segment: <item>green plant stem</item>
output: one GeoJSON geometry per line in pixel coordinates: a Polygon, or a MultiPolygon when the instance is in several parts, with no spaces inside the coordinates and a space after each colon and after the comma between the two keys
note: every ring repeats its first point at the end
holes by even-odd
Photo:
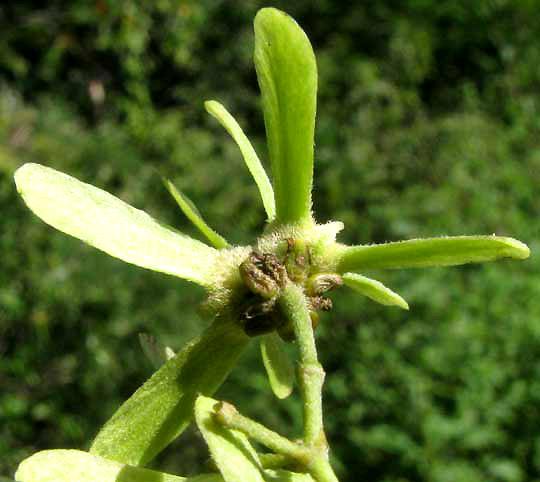
{"type": "Polygon", "coordinates": [[[306,446],[311,447],[319,444],[324,437],[322,413],[322,401],[321,394],[324,377],[324,370],[318,361],[312,324],[304,294],[300,287],[290,283],[284,288],[281,299],[281,307],[286,317],[292,322],[300,354],[299,377],[301,394],[304,401],[304,442],[306,446]]]}
{"type": "Polygon", "coordinates": [[[279,469],[285,467],[290,464],[290,458],[282,454],[266,453],[264,454],[259,454],[259,459],[264,469],[279,469]]]}
{"type": "Polygon", "coordinates": [[[218,423],[230,429],[239,431],[277,453],[275,454],[264,454],[261,458],[261,462],[264,467],[269,460],[271,465],[275,463],[276,467],[283,466],[293,463],[303,467],[312,475],[317,482],[339,482],[329,463],[327,455],[327,449],[316,446],[309,448],[301,443],[295,443],[260,424],[240,414],[234,406],[226,402],[221,402],[216,406],[215,419],[218,423]]]}
{"type": "Polygon", "coordinates": [[[319,482],[338,482],[328,460],[328,446],[324,432],[322,408],[322,389],[325,373],[318,360],[313,329],[306,298],[301,288],[289,282],[283,289],[280,299],[280,305],[285,316],[292,322],[300,354],[299,376],[301,393],[303,400],[304,410],[304,444],[310,451],[312,455],[307,467],[312,476],[319,482]]]}
{"type": "Polygon", "coordinates": [[[304,447],[291,441],[275,432],[252,420],[240,414],[235,407],[228,403],[224,402],[220,402],[216,409],[215,417],[217,422],[228,428],[242,432],[251,438],[277,453],[285,455],[291,459],[304,465],[309,464],[311,453],[304,447]]]}
{"type": "Polygon", "coordinates": [[[294,329],[300,353],[301,363],[305,365],[319,365],[317,355],[314,334],[305,295],[300,287],[290,282],[283,288],[280,300],[280,304],[284,314],[293,324],[294,329]]]}
{"type": "Polygon", "coordinates": [[[311,463],[308,467],[308,471],[317,482],[339,482],[327,458],[325,457],[313,457],[311,463]]]}
{"type": "Polygon", "coordinates": [[[288,282],[282,290],[279,302],[283,313],[292,323],[300,352],[299,377],[304,409],[304,438],[303,443],[295,443],[258,423],[242,415],[230,404],[222,402],[216,407],[215,417],[218,422],[226,427],[240,431],[278,454],[285,455],[305,468],[317,482],[339,482],[328,461],[328,446],[323,427],[322,404],[322,389],[325,373],[318,361],[313,329],[306,298],[301,288],[295,284],[288,282]]]}
{"type": "Polygon", "coordinates": [[[323,427],[322,400],[322,390],[325,374],[323,368],[319,363],[311,363],[307,364],[301,362],[298,369],[299,376],[300,388],[304,404],[304,442],[306,446],[311,447],[317,446],[323,449],[327,449],[327,445],[323,427]]]}

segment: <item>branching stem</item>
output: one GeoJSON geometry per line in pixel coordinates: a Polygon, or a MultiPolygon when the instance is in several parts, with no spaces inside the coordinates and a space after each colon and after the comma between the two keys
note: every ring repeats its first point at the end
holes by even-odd
{"type": "Polygon", "coordinates": [[[294,442],[242,415],[230,404],[222,402],[216,407],[215,418],[222,426],[242,432],[252,439],[257,441],[281,456],[280,463],[290,462],[305,468],[316,482],[339,482],[328,461],[328,446],[323,427],[322,400],[322,390],[325,374],[318,360],[308,302],[302,288],[288,281],[282,289],[279,299],[282,314],[292,323],[300,354],[300,361],[298,371],[300,390],[303,401],[304,425],[304,436],[302,442],[294,442]]]}
{"type": "Polygon", "coordinates": [[[307,447],[302,443],[293,442],[258,423],[240,414],[233,405],[225,402],[220,402],[215,411],[215,420],[225,427],[242,432],[250,438],[272,450],[277,454],[266,454],[260,458],[264,467],[266,461],[270,460],[270,465],[277,462],[276,466],[284,466],[292,464],[305,468],[317,482],[338,482],[328,461],[326,450],[317,446],[307,447]]]}
{"type": "Polygon", "coordinates": [[[216,410],[215,417],[217,421],[225,427],[243,432],[252,439],[258,442],[277,453],[285,455],[291,459],[304,465],[308,465],[310,458],[310,452],[304,447],[291,441],[275,432],[252,420],[240,414],[233,405],[221,401],[216,410]]]}

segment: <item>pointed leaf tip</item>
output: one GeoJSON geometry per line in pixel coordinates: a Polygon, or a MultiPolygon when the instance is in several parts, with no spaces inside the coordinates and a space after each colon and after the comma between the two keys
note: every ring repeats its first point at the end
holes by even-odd
{"type": "Polygon", "coordinates": [[[356,273],[344,273],[342,278],[345,285],[377,302],[385,305],[396,306],[406,310],[409,309],[408,303],[398,294],[386,287],[380,282],[361,275],[356,273]]]}
{"type": "Polygon", "coordinates": [[[207,224],[195,205],[183,192],[179,191],[169,179],[162,178],[166,188],[175,200],[182,211],[186,216],[199,230],[216,249],[223,249],[229,246],[227,241],[207,224]]]}
{"type": "Polygon", "coordinates": [[[314,52],[308,38],[292,17],[274,8],[264,8],[257,13],[254,24],[255,32],[255,43],[254,60],[261,93],[264,116],[275,195],[277,220],[282,223],[303,223],[311,221],[311,195],[313,171],[313,155],[317,81],[317,70],[314,52]]]}
{"type": "Polygon", "coordinates": [[[169,360],[174,357],[175,353],[170,347],[166,346],[151,335],[146,333],[139,333],[139,342],[144,353],[152,365],[154,369],[158,369],[169,360]]]}

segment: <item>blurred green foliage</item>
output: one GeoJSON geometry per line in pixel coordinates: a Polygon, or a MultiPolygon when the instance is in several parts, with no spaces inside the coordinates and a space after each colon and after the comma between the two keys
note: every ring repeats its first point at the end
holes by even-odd
{"type": "MultiPolygon", "coordinates": [[[[471,234],[511,235],[528,243],[534,253],[529,261],[371,275],[397,290],[410,302],[410,313],[383,307],[344,291],[334,294],[335,310],[324,318],[319,333],[320,355],[328,374],[325,394],[326,420],[334,461],[342,480],[465,482],[497,481],[504,482],[540,481],[540,277],[535,256],[540,248],[538,177],[540,170],[540,3],[536,0],[424,0],[357,2],[345,7],[341,2],[299,0],[290,5],[278,0],[273,5],[287,10],[307,31],[317,54],[320,78],[314,204],[319,222],[337,218],[347,225],[340,239],[357,244],[424,236],[471,234]]],[[[11,475],[19,461],[34,451],[49,448],[86,448],[99,427],[152,371],[138,346],[137,333],[147,330],[177,349],[209,323],[196,309],[204,293],[183,281],[123,264],[50,229],[31,214],[16,195],[12,172],[25,161],[41,162],[107,190],[177,228],[197,237],[159,181],[163,172],[190,196],[213,226],[233,243],[249,243],[265,224],[262,204],[236,147],[221,128],[204,113],[202,102],[213,97],[224,103],[244,127],[264,160],[267,156],[252,55],[252,20],[262,1],[172,0],[75,1],[11,2],[0,7],[0,386],[0,474],[11,475]]],[[[254,345],[217,396],[234,401],[242,411],[291,436],[301,425],[298,399],[280,403],[273,399],[254,345]]],[[[200,435],[190,430],[155,461],[161,468],[187,475],[198,472],[208,456],[200,435]]]]}

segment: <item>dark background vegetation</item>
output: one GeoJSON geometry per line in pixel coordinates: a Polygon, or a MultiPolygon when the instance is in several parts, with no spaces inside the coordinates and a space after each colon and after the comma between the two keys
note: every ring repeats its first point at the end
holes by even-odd
{"type": "MultiPolygon", "coordinates": [[[[318,220],[340,219],[347,225],[339,240],[352,243],[380,242],[433,235],[486,234],[512,235],[530,244],[532,259],[453,268],[369,273],[405,296],[412,308],[407,312],[381,306],[347,292],[334,294],[336,310],[324,318],[319,334],[320,356],[328,372],[325,393],[326,420],[334,463],[342,480],[465,482],[496,481],[540,481],[540,285],[536,254],[540,249],[538,182],[540,171],[540,3],[536,0],[386,0],[370,1],[299,0],[269,2],[293,15],[308,33],[319,61],[319,88],[314,205],[318,220]]],[[[87,448],[98,428],[152,372],[138,345],[137,333],[150,331],[177,350],[209,323],[196,310],[204,292],[186,282],[124,264],[51,229],[31,214],[16,194],[11,174],[24,162],[36,161],[66,172],[109,191],[177,228],[198,237],[162,186],[158,173],[165,173],[194,200],[208,221],[233,243],[250,243],[264,225],[262,204],[237,148],[224,130],[204,112],[203,100],[214,98],[225,104],[241,123],[264,161],[267,157],[256,79],[252,62],[252,19],[264,2],[194,0],[2,2],[0,14],[0,475],[11,475],[20,460],[38,450],[52,448],[87,448]]],[[[234,402],[242,411],[293,437],[301,425],[298,396],[279,404],[269,390],[255,343],[217,395],[234,402]]],[[[157,467],[187,476],[204,469],[207,452],[196,430],[189,430],[154,462],[157,467]]]]}

